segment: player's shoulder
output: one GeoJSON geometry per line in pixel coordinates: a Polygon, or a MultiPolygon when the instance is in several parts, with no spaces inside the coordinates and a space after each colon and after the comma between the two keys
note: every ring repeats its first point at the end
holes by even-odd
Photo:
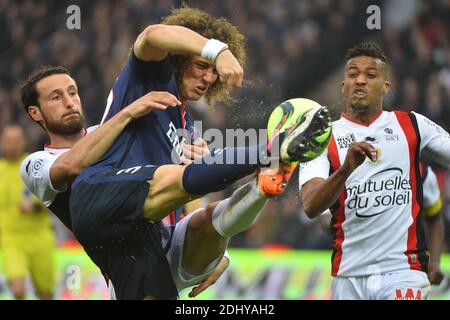
{"type": "Polygon", "coordinates": [[[417,122],[419,124],[426,124],[433,127],[436,126],[437,126],[434,122],[424,115],[418,112],[412,111],[411,110],[410,114],[417,122]]]}
{"type": "Polygon", "coordinates": [[[333,119],[332,123],[333,127],[335,125],[338,125],[342,123],[342,117],[339,118],[334,120],[333,119]]]}
{"type": "Polygon", "coordinates": [[[384,122],[388,123],[397,122],[403,123],[407,118],[411,118],[411,117],[415,118],[411,111],[407,111],[399,110],[393,109],[395,110],[383,110],[384,120],[384,122]]]}
{"type": "Polygon", "coordinates": [[[336,135],[340,135],[350,131],[353,132],[354,129],[352,124],[341,115],[339,118],[333,121],[332,122],[332,128],[333,134],[336,138],[336,135]]]}
{"type": "Polygon", "coordinates": [[[45,159],[57,157],[58,155],[46,150],[40,150],[42,151],[37,151],[30,154],[23,159],[22,164],[27,163],[25,162],[32,161],[38,159],[45,159]]]}
{"type": "Polygon", "coordinates": [[[338,128],[343,125],[344,121],[343,117],[342,116],[332,121],[332,128],[338,128]]]}
{"type": "Polygon", "coordinates": [[[413,111],[412,110],[410,114],[414,117],[418,126],[418,128],[421,133],[424,132],[435,132],[437,129],[437,132],[446,136],[449,136],[447,132],[440,126],[430,119],[424,115],[420,113],[413,111]]]}
{"type": "Polygon", "coordinates": [[[60,155],[44,150],[40,150],[42,151],[37,151],[27,156],[22,162],[20,166],[20,173],[22,177],[30,176],[31,173],[39,172],[44,166],[45,162],[53,161],[60,155]]]}
{"type": "Polygon", "coordinates": [[[401,116],[408,117],[418,120],[429,119],[422,115],[422,114],[415,111],[410,111],[396,110],[397,109],[390,111],[384,111],[392,117],[397,117],[401,116]]]}

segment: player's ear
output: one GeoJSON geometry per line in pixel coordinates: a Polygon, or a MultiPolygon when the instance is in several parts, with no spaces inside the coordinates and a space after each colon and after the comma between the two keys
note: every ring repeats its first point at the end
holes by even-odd
{"type": "Polygon", "coordinates": [[[384,90],[384,94],[387,94],[390,88],[390,81],[386,80],[384,83],[383,90],[384,88],[383,92],[384,90]]]}
{"type": "Polygon", "coordinates": [[[342,81],[341,86],[341,93],[344,94],[344,81],[342,81]]]}
{"type": "Polygon", "coordinates": [[[35,106],[29,106],[28,108],[28,112],[30,116],[34,121],[38,122],[43,120],[42,112],[41,111],[39,107],[35,106]]]}

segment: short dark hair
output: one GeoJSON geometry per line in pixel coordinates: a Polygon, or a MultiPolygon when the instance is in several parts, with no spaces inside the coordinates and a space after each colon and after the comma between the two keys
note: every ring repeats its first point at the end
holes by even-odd
{"type": "Polygon", "coordinates": [[[64,74],[71,75],[69,70],[61,66],[41,66],[30,74],[26,80],[22,81],[20,88],[20,98],[23,105],[25,111],[28,113],[28,107],[33,105],[39,107],[39,100],[38,102],[39,95],[36,88],[36,84],[41,80],[49,76],[56,74],[64,74]]]}
{"type": "Polygon", "coordinates": [[[375,43],[369,42],[364,42],[348,50],[346,56],[346,61],[347,61],[354,57],[361,56],[368,56],[377,59],[379,59],[386,64],[389,62],[387,62],[387,58],[386,56],[379,46],[378,47],[375,43]]]}

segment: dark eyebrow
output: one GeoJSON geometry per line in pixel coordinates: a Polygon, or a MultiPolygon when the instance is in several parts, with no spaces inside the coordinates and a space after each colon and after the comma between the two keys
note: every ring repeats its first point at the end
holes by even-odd
{"type": "Polygon", "coordinates": [[[55,93],[61,94],[62,92],[63,91],[59,88],[53,90],[47,95],[49,96],[55,93]]]}
{"type": "Polygon", "coordinates": [[[70,90],[73,89],[78,90],[77,86],[73,84],[71,85],[66,89],[70,90]]]}
{"type": "MultiPolygon", "coordinates": [[[[378,70],[377,66],[370,66],[366,68],[366,71],[370,71],[375,70],[373,71],[378,71],[378,70]]],[[[351,69],[357,70],[361,70],[355,65],[349,65],[351,66],[347,67],[347,70],[353,70],[351,69]]]]}
{"type": "Polygon", "coordinates": [[[207,66],[211,66],[211,63],[209,63],[205,61],[198,60],[197,62],[196,60],[196,63],[202,65],[207,66]]]}
{"type": "MultiPolygon", "coordinates": [[[[53,90],[48,94],[50,96],[55,93],[61,94],[63,91],[62,89],[58,88],[53,90]]],[[[74,89],[77,90],[77,89],[76,85],[72,84],[68,86],[67,89],[68,90],[74,89]]]]}
{"type": "Polygon", "coordinates": [[[359,70],[359,68],[355,65],[351,65],[346,68],[348,70],[354,69],[359,70]]]}

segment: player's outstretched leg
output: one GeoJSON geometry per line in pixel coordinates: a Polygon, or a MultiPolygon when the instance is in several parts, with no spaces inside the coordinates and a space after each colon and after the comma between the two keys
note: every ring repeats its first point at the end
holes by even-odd
{"type": "Polygon", "coordinates": [[[198,275],[213,270],[220,260],[227,245],[229,238],[249,228],[254,222],[266,203],[269,197],[280,195],[285,189],[288,182],[300,159],[309,161],[320,155],[325,149],[331,135],[330,122],[326,108],[314,106],[306,110],[297,104],[280,104],[280,110],[275,110],[269,121],[268,130],[269,146],[273,146],[273,141],[283,134],[281,138],[281,147],[291,148],[295,151],[284,161],[280,162],[278,166],[266,169],[262,169],[254,180],[236,190],[231,197],[217,203],[211,204],[206,208],[195,212],[189,219],[185,236],[182,257],[183,270],[191,275],[198,275]],[[322,141],[320,146],[314,141],[318,139],[322,141]],[[300,140],[302,145],[295,146],[300,140]],[[309,124],[304,126],[300,128],[301,124],[309,124]],[[309,139],[314,140],[312,144],[309,139]]]}
{"type": "MultiPolygon", "coordinates": [[[[308,161],[318,156],[327,146],[331,133],[331,128],[326,109],[309,99],[292,99],[283,103],[274,110],[268,126],[269,143],[247,148],[226,148],[223,152],[209,155],[200,163],[195,162],[185,167],[172,165],[161,166],[156,170],[153,178],[150,182],[150,190],[144,208],[144,217],[150,220],[159,221],[173,210],[196,198],[201,197],[208,193],[222,190],[238,180],[250,174],[267,165],[269,156],[277,162],[288,164],[281,169],[291,174],[294,168],[290,167],[293,162],[308,161]],[[254,154],[258,155],[256,163],[238,164],[237,159],[249,159],[254,158],[254,154]],[[234,159],[233,163],[227,164],[227,159],[234,159]],[[281,118],[277,115],[281,113],[281,118]]],[[[286,183],[289,178],[289,174],[284,174],[280,184],[286,183]]],[[[273,192],[267,190],[267,196],[274,196],[273,192]]]]}

